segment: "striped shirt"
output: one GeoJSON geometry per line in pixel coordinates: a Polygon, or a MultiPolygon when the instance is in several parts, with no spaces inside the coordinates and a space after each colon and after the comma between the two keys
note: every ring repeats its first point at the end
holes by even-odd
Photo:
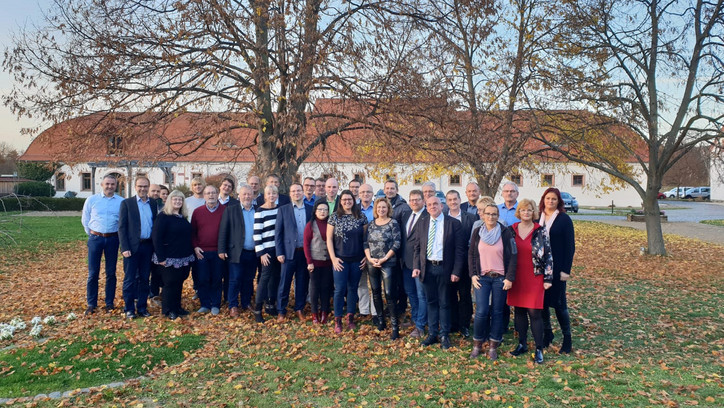
{"type": "Polygon", "coordinates": [[[278,207],[268,209],[261,207],[257,207],[254,216],[254,232],[253,236],[254,240],[256,255],[260,257],[267,253],[275,257],[275,226],[277,217],[278,207]]]}

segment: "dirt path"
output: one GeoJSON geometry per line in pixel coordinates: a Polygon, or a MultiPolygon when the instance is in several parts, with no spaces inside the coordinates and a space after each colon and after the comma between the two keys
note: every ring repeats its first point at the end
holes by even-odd
{"type": "MultiPolygon", "coordinates": [[[[671,234],[696,239],[715,244],[724,245],[724,227],[691,222],[673,222],[669,223],[662,223],[662,229],[664,234],[671,234]]],[[[631,228],[639,230],[646,230],[645,222],[631,222],[623,220],[596,220],[608,224],[631,228]]]]}

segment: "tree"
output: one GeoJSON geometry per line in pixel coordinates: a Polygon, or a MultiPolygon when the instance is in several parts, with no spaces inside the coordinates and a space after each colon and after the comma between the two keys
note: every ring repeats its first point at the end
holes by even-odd
{"type": "Polygon", "coordinates": [[[566,22],[558,33],[560,67],[549,79],[549,85],[560,91],[562,105],[573,106],[591,111],[599,119],[585,122],[553,112],[549,116],[546,125],[558,129],[562,123],[568,123],[569,132],[542,132],[538,138],[570,160],[599,169],[621,179],[633,187],[643,200],[647,231],[648,254],[665,255],[666,251],[662,233],[657,196],[666,173],[678,161],[698,145],[721,136],[721,122],[724,117],[717,105],[723,101],[724,72],[722,38],[724,23],[724,0],[703,1],[615,0],[566,0],[561,6],[561,13],[566,22]],[[632,172],[631,159],[640,166],[647,182],[642,183],[632,172]],[[634,133],[620,131],[620,125],[624,125],[634,133]]]}
{"type": "Polygon", "coordinates": [[[0,142],[0,174],[13,174],[16,170],[16,164],[19,153],[13,148],[5,142],[0,142]]]}
{"type": "Polygon", "coordinates": [[[19,177],[31,180],[42,182],[48,181],[52,177],[55,172],[55,167],[52,163],[36,162],[30,162],[22,161],[16,163],[19,177]]]}
{"type": "MultiPolygon", "coordinates": [[[[279,173],[285,185],[291,182],[300,164],[329,137],[354,127],[356,122],[341,112],[312,108],[316,99],[326,95],[343,98],[367,97],[379,81],[387,75],[386,67],[375,64],[376,56],[381,52],[386,28],[381,2],[362,0],[352,2],[312,0],[55,0],[55,8],[50,11],[46,26],[22,32],[15,38],[13,48],[6,51],[3,68],[14,76],[16,85],[3,101],[18,115],[39,116],[54,123],[79,115],[128,111],[139,112],[128,123],[143,126],[148,117],[156,123],[190,111],[218,111],[220,120],[236,120],[235,127],[256,129],[257,137],[251,145],[233,147],[238,150],[251,149],[257,153],[256,170],[260,175],[279,173]],[[237,120],[239,111],[249,113],[246,120],[237,120]]],[[[168,142],[169,149],[176,152],[218,141],[220,134],[201,128],[188,140],[168,142]]]]}

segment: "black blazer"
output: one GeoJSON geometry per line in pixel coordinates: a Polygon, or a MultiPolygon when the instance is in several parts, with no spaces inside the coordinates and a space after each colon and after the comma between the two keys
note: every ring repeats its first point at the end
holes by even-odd
{"type": "MultiPolygon", "coordinates": [[[[285,255],[285,262],[294,259],[295,249],[299,247],[303,247],[303,239],[300,241],[297,240],[298,233],[296,221],[294,213],[293,204],[290,203],[279,207],[276,220],[275,229],[275,241],[276,255],[285,255]]],[[[304,203],[305,215],[305,225],[312,217],[312,206],[304,203]]]]}
{"type": "Polygon", "coordinates": [[[466,202],[461,203],[460,207],[462,212],[467,212],[472,215],[473,215],[477,218],[479,218],[477,214],[477,206],[475,205],[470,205],[470,203],[466,201],[466,202]],[[472,208],[475,210],[472,212],[470,212],[470,208],[472,208]]]}
{"type": "MultiPolygon", "coordinates": [[[[140,244],[141,225],[140,214],[137,203],[137,196],[134,196],[124,200],[121,202],[119,216],[119,227],[118,232],[121,252],[130,251],[132,253],[137,252],[140,244]]],[[[158,213],[157,201],[149,198],[149,202],[152,216],[152,227],[158,213]]]]}
{"type": "Polygon", "coordinates": [[[419,215],[420,218],[416,222],[409,236],[407,233],[407,224],[412,214],[411,208],[410,211],[404,213],[398,222],[401,232],[401,243],[399,252],[397,256],[401,259],[402,266],[408,269],[413,269],[413,257],[415,240],[417,239],[415,233],[419,226],[422,219],[430,216],[424,208],[419,215]]]}
{"type": "Polygon", "coordinates": [[[238,201],[234,203],[230,202],[222,215],[221,221],[219,226],[218,249],[218,253],[226,253],[230,262],[235,263],[239,263],[241,258],[246,231],[241,205],[238,201]]]}
{"type": "MultiPolygon", "coordinates": [[[[447,215],[444,215],[443,250],[443,268],[445,273],[454,275],[461,276],[463,268],[463,264],[467,262],[467,256],[465,243],[468,238],[463,236],[461,223],[457,220],[447,215]]],[[[413,269],[420,269],[420,280],[424,281],[427,257],[427,245],[430,217],[428,213],[428,216],[420,219],[415,229],[416,240],[414,244],[413,265],[413,269]]]]}
{"type": "MultiPolygon", "coordinates": [[[[462,230],[463,236],[467,239],[466,244],[466,250],[470,243],[471,234],[473,229],[473,226],[478,219],[479,221],[479,216],[465,212],[461,207],[461,218],[462,230]]],[[[449,209],[448,211],[444,214],[449,215],[449,209]]]]}
{"type": "MultiPolygon", "coordinates": [[[[291,203],[291,200],[289,196],[285,194],[279,194],[278,199],[278,206],[280,207],[283,205],[291,203]]],[[[264,196],[265,195],[261,194],[257,197],[256,202],[256,206],[258,207],[264,204],[265,200],[264,196]]]]}

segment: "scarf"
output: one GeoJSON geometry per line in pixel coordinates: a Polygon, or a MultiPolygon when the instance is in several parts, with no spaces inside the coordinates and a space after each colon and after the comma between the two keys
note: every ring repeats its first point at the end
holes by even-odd
{"type": "Polygon", "coordinates": [[[556,210],[550,217],[550,219],[546,219],[546,215],[545,212],[541,212],[539,223],[546,228],[546,233],[549,237],[550,235],[550,230],[552,225],[556,218],[559,213],[559,210],[556,210]]]}
{"type": "Polygon", "coordinates": [[[500,224],[496,222],[496,226],[492,230],[488,230],[485,224],[481,225],[479,232],[480,237],[482,241],[491,246],[495,244],[499,240],[501,236],[501,231],[500,224]]]}

